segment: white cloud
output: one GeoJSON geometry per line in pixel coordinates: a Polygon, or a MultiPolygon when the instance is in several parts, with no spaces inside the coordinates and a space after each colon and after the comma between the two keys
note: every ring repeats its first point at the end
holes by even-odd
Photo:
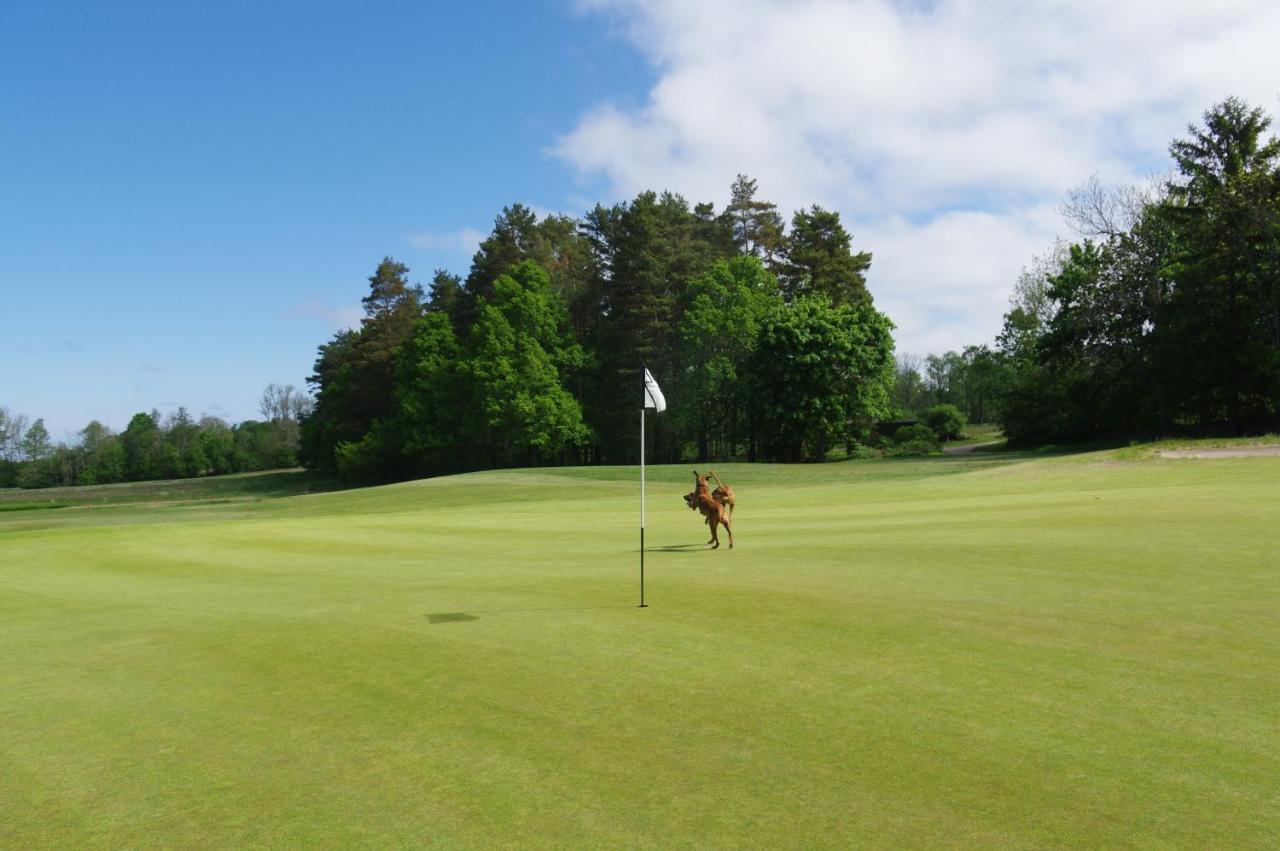
{"type": "Polygon", "coordinates": [[[479,231],[471,228],[462,228],[456,231],[442,232],[419,232],[410,234],[409,241],[414,247],[435,251],[451,252],[465,255],[468,259],[474,254],[485,235],[479,231]]]}
{"type": "Polygon", "coordinates": [[[1274,112],[1280,87],[1280,5],[1264,0],[1114,2],[1110,0],[896,3],[885,0],[653,0],[591,0],[580,5],[621,25],[659,74],[645,104],[635,109],[600,103],[559,140],[553,152],[585,176],[605,176],[617,198],[648,188],[670,188],[693,200],[722,199],[739,171],[758,179],[762,195],[789,210],[815,202],[840,210],[854,228],[856,245],[876,254],[870,281],[878,302],[897,321],[900,348],[922,352],[990,339],[1018,270],[1065,229],[1052,211],[1064,192],[1096,173],[1108,181],[1136,181],[1165,166],[1167,144],[1213,103],[1234,93],[1274,112]]]}
{"type": "Polygon", "coordinates": [[[896,322],[899,350],[921,353],[936,352],[991,340],[999,330],[1013,282],[1035,254],[1042,254],[1051,246],[1060,220],[1053,204],[997,212],[957,211],[938,214],[919,224],[894,215],[873,223],[851,224],[857,244],[873,251],[873,262],[867,283],[879,307],[896,322]]]}

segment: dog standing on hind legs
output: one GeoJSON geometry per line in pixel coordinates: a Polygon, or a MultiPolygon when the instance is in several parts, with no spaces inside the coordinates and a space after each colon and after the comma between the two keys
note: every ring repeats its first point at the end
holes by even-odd
{"type": "Polygon", "coordinates": [[[709,469],[707,477],[714,478],[717,483],[717,488],[711,492],[712,497],[718,502],[725,507],[730,520],[732,520],[732,514],[735,507],[735,496],[732,487],[723,484],[717,474],[709,469]]]}
{"type": "Polygon", "coordinates": [[[699,475],[695,469],[695,491],[683,497],[691,510],[697,510],[704,516],[711,531],[711,538],[707,543],[713,545],[712,549],[719,548],[718,527],[723,525],[729,536],[729,548],[735,547],[729,509],[714,497],[707,481],[707,476],[699,475]]]}

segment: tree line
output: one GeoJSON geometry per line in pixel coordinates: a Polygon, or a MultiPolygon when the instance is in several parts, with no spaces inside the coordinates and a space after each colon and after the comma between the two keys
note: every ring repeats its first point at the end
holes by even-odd
{"type": "Polygon", "coordinates": [[[973,420],[996,420],[1015,445],[1185,435],[1236,435],[1261,433],[1280,429],[1280,142],[1267,134],[1272,118],[1238,98],[1229,98],[1205,111],[1202,125],[1189,125],[1188,136],[1171,141],[1171,175],[1146,187],[1108,187],[1094,179],[1067,196],[1062,211],[1081,239],[1060,243],[1031,263],[1018,280],[995,345],[978,345],[926,359],[898,359],[893,402],[901,408],[942,400],[959,405],[973,420]]]}
{"type": "Polygon", "coordinates": [[[360,480],[385,480],[515,465],[635,463],[641,363],[649,367],[674,402],[667,415],[652,419],[650,457],[659,462],[737,458],[789,461],[823,458],[840,443],[854,455],[883,420],[927,419],[937,437],[956,433],[956,423],[997,421],[1013,443],[1031,444],[1105,438],[1254,433],[1280,428],[1280,142],[1268,135],[1270,116],[1231,97],[1206,111],[1201,124],[1170,144],[1172,176],[1145,189],[1088,183],[1065,200],[1064,211],[1081,239],[1056,245],[1020,275],[996,341],[924,358],[894,352],[891,321],[875,308],[864,281],[872,254],[855,250],[838,213],[813,205],[785,221],[775,205],[756,197],[756,182],[739,175],[723,210],[670,193],[642,192],[628,202],[597,206],[583,216],[537,215],[519,203],[502,210],[464,277],[437,269],[426,287],[411,281],[406,265],[386,257],[370,276],[362,322],[319,346],[309,395],[273,385],[263,397],[263,419],[233,426],[215,418],[140,412],[120,435],[92,421],[72,444],[53,444],[43,424],[0,410],[0,486],[77,484],[223,473],[295,464],[360,480]]]}
{"type": "Polygon", "coordinates": [[[476,252],[466,278],[438,269],[427,287],[411,282],[406,265],[386,257],[370,278],[360,328],[342,331],[320,347],[311,382],[316,409],[302,424],[301,457],[308,466],[357,479],[382,480],[503,466],[572,463],[633,463],[637,458],[642,363],[650,369],[673,402],[669,413],[652,421],[650,457],[659,463],[739,456],[754,460],[820,459],[835,445],[863,440],[889,412],[894,373],[892,323],[874,307],[864,281],[872,255],[855,250],[838,214],[815,205],[795,213],[788,226],[774,204],[756,198],[756,181],[739,175],[723,212],[672,193],[642,192],[629,202],[597,206],[582,217],[538,216],[520,203],[504,209],[476,252]]]}
{"type": "Polygon", "coordinates": [[[219,418],[206,415],[195,421],[184,407],[164,418],[157,410],[135,414],[124,431],[118,433],[94,419],[70,442],[53,442],[42,418],[30,423],[27,417],[0,407],[0,487],[35,488],[185,478],[297,466],[300,422],[311,409],[310,396],[290,385],[269,384],[259,401],[263,420],[249,420],[233,425],[219,418]]]}

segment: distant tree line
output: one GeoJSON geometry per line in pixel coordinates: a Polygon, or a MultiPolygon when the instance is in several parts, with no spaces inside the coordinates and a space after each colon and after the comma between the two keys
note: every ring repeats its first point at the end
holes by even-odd
{"type": "Polygon", "coordinates": [[[537,215],[519,203],[501,211],[464,277],[437,269],[427,289],[410,281],[408,267],[387,257],[370,277],[361,324],[320,346],[310,383],[315,398],[293,391],[263,400],[264,421],[230,425],[215,418],[141,413],[118,435],[95,420],[72,445],[53,444],[43,424],[0,410],[0,486],[38,486],[200,475],[303,464],[356,479],[385,480],[500,466],[635,462],[641,363],[648,366],[673,400],[668,416],[652,418],[650,457],[657,461],[822,459],[841,442],[853,454],[883,419],[921,418],[943,440],[965,422],[998,422],[1014,444],[1181,434],[1244,434],[1280,429],[1280,142],[1268,135],[1270,116],[1238,99],[1229,97],[1169,146],[1175,172],[1150,190],[1086,184],[1063,203],[1081,241],[1057,245],[1020,276],[996,341],[938,355],[894,357],[891,321],[875,309],[864,282],[872,255],[856,250],[837,213],[815,206],[795,213],[788,227],[774,204],[756,198],[756,182],[739,175],[724,211],[668,193],[642,192],[629,202],[596,207],[581,218],[537,215]]]}
{"type": "Polygon", "coordinates": [[[297,466],[300,420],[310,411],[311,398],[291,385],[268,385],[259,403],[264,420],[249,420],[233,425],[217,417],[205,416],[195,421],[184,407],[165,418],[156,410],[135,414],[124,431],[117,433],[95,419],[79,432],[74,442],[53,443],[42,418],[29,423],[27,418],[0,407],[0,487],[35,488],[185,478],[297,466]]]}
{"type": "Polygon", "coordinates": [[[669,414],[652,419],[650,459],[667,462],[732,457],[787,460],[820,459],[834,446],[866,438],[875,422],[889,414],[894,371],[891,321],[875,310],[864,280],[872,255],[855,250],[838,214],[815,206],[795,213],[788,228],[774,204],[756,198],[756,182],[739,175],[723,212],[670,193],[643,192],[628,202],[594,208],[580,219],[556,214],[540,218],[519,203],[504,209],[476,253],[466,278],[438,270],[426,289],[410,281],[408,267],[387,257],[371,275],[360,328],[341,332],[320,347],[311,382],[317,405],[302,426],[301,455],[306,465],[360,479],[390,479],[502,466],[573,463],[633,463],[637,458],[642,362],[657,377],[671,403],[669,414]]]}
{"type": "Polygon", "coordinates": [[[904,353],[896,357],[893,389],[891,395],[894,416],[899,419],[922,417],[927,410],[941,406],[954,406],[964,417],[966,422],[987,423],[997,419],[997,406],[1001,397],[1000,368],[989,347],[967,346],[961,352],[949,351],[941,355],[920,356],[904,353]]]}
{"type": "Polygon", "coordinates": [[[1149,189],[1104,186],[1095,179],[1069,195],[1062,208],[1082,240],[1058,244],[1021,274],[995,345],[972,346],[929,359],[898,359],[893,397],[896,408],[916,410],[942,400],[959,406],[971,420],[999,422],[1012,442],[1026,444],[1175,435],[1237,435],[1280,430],[1280,141],[1267,135],[1271,117],[1237,98],[1229,98],[1205,112],[1202,126],[1190,125],[1187,137],[1171,142],[1172,175],[1149,189]]]}

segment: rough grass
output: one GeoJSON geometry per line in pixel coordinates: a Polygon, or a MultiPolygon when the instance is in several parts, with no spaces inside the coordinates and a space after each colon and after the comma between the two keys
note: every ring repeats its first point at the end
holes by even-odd
{"type": "Polygon", "coordinates": [[[337,493],[212,504],[120,505],[0,514],[0,847],[420,846],[461,847],[1273,847],[1280,830],[1280,563],[1280,458],[1131,462],[1108,452],[1048,458],[1008,453],[799,466],[717,466],[738,493],[737,550],[705,551],[705,529],[683,505],[687,469],[650,468],[647,609],[637,609],[637,486],[635,469],[504,471],[337,493]]]}
{"type": "Polygon", "coordinates": [[[9,511],[22,511],[52,509],[68,507],[73,503],[63,500],[29,501],[0,500],[0,512],[9,511]]]}
{"type": "Polygon", "coordinates": [[[119,483],[105,485],[25,489],[0,489],[0,511],[16,503],[56,502],[65,505],[97,506],[136,503],[208,502],[212,500],[249,501],[336,490],[345,487],[334,479],[296,469],[228,475],[213,477],[119,483]]]}

